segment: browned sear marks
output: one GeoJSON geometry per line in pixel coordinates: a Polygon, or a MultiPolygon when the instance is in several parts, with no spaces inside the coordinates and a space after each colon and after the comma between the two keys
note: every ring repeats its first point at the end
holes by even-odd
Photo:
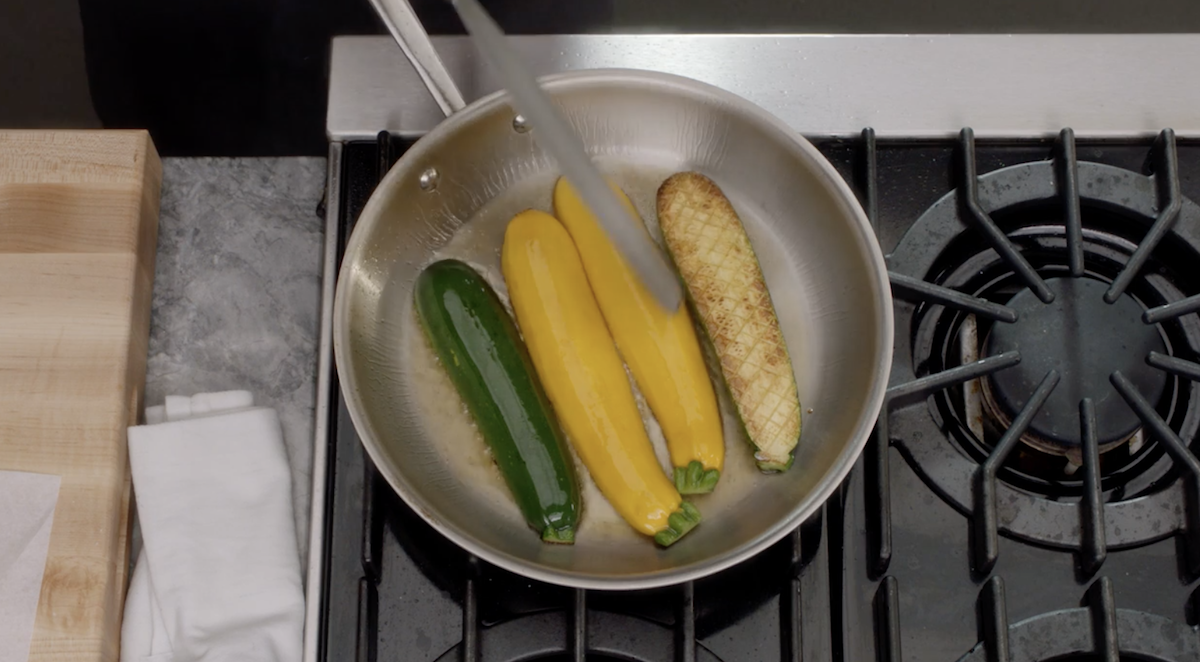
{"type": "Polygon", "coordinates": [[[798,440],[800,429],[800,406],[788,352],[754,250],[734,208],[716,184],[700,173],[686,172],[670,176],[658,190],[657,209],[664,239],[686,284],[693,303],[719,357],[722,372],[752,442],[759,448],[759,455],[770,462],[784,463],[798,440]]]}

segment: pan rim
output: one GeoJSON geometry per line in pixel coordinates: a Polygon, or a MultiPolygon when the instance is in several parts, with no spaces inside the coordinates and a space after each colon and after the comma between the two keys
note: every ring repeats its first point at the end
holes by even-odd
{"type": "Polygon", "coordinates": [[[501,90],[482,97],[446,119],[416,142],[385,175],[359,216],[369,225],[358,224],[346,245],[335,289],[333,324],[334,362],[346,407],[360,442],[393,491],[429,525],[471,554],[521,576],[571,588],[610,590],[632,590],[668,586],[705,577],[736,565],[776,543],[815,513],[846,479],[864,449],[883,406],[890,373],[894,341],[894,310],[885,259],[872,227],[853,190],[814,145],[775,116],[755,104],[721,88],[678,75],[635,69],[588,69],[549,75],[538,80],[551,92],[597,83],[630,84],[672,88],[692,96],[700,95],[727,106],[774,133],[779,142],[790,142],[814,169],[853,225],[856,237],[873,272],[870,282],[875,290],[872,301],[883,329],[877,336],[874,380],[852,437],[812,492],[802,499],[778,523],[729,551],[668,569],[612,575],[557,569],[505,553],[482,543],[452,523],[437,516],[421,494],[391,468],[357,395],[355,368],[348,358],[349,317],[346,310],[351,270],[369,232],[359,232],[379,222],[383,196],[375,193],[393,187],[410,168],[404,165],[416,161],[445,135],[501,104],[508,104],[507,93],[501,90]]]}

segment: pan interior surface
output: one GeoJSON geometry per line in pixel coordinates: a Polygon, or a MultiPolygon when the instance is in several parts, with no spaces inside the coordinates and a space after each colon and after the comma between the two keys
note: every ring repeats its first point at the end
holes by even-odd
{"type": "MultiPolygon", "coordinates": [[[[641,72],[588,72],[553,78],[547,87],[604,172],[628,194],[657,239],[655,192],[667,175],[693,169],[712,177],[737,208],[758,255],[792,359],[805,418],[793,468],[780,475],[760,475],[723,385],[717,380],[726,440],[726,467],[714,494],[690,497],[704,516],[702,524],[669,549],[659,548],[624,524],[601,496],[576,457],[584,498],[583,518],[573,546],[546,545],[526,526],[446,375],[440,370],[414,317],[411,286],[422,268],[436,259],[456,256],[479,269],[507,302],[499,251],[508,219],[527,208],[551,211],[551,192],[559,171],[537,142],[537,132],[514,129],[514,114],[502,96],[489,97],[448,120],[410,149],[381,184],[361,216],[347,249],[338,285],[335,316],[335,350],[343,392],[364,445],[389,483],[419,514],[472,553],[522,574],[556,583],[596,588],[638,588],[677,582],[725,567],[766,547],[815,511],[850,469],[874,423],[886,383],[892,341],[891,306],[881,254],[852,194],[817,152],[760,111],[716,89],[679,78],[641,72]],[[437,187],[423,191],[419,179],[435,170],[437,187]]],[[[639,401],[661,461],[666,468],[665,443],[644,402],[639,401]]]]}

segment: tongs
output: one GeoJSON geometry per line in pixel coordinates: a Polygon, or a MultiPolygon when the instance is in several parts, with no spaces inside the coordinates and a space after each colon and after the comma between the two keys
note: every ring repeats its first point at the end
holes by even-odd
{"type": "MultiPolygon", "coordinates": [[[[661,306],[668,311],[675,311],[682,303],[682,291],[679,281],[663,253],[628,213],[587,153],[583,143],[508,43],[500,28],[476,0],[450,0],[481,54],[491,64],[504,87],[511,96],[516,109],[534,130],[536,139],[544,145],[560,166],[564,175],[581,196],[626,262],[661,306]]],[[[456,96],[453,85],[440,82],[437,77],[447,75],[443,67],[426,68],[422,62],[436,61],[437,56],[428,37],[407,0],[372,0],[392,33],[424,81],[434,90],[449,90],[456,96]]],[[[437,99],[440,105],[462,108],[462,99],[437,99]]]]}

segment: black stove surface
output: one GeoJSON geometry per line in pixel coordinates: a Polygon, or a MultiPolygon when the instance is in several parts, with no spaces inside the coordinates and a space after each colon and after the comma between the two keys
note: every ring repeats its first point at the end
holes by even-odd
{"type": "MultiPolygon", "coordinates": [[[[1059,661],[1200,660],[1196,607],[1200,604],[1200,464],[1192,453],[1200,423],[1200,316],[1200,217],[1200,144],[1178,143],[1170,132],[1144,141],[1078,141],[1066,131],[1057,141],[976,142],[968,129],[955,141],[877,141],[868,129],[859,140],[814,141],[858,193],[877,230],[896,294],[896,344],[886,411],[856,468],[833,499],[790,537],[739,566],[683,586],[636,592],[577,591],[530,581],[471,557],[432,529],[395,496],[367,459],[335,387],[329,444],[326,580],[320,650],[322,660],[697,660],[1059,661]]],[[[409,144],[382,134],[378,141],[345,144],[341,180],[343,243],[379,178],[409,144]]]]}

